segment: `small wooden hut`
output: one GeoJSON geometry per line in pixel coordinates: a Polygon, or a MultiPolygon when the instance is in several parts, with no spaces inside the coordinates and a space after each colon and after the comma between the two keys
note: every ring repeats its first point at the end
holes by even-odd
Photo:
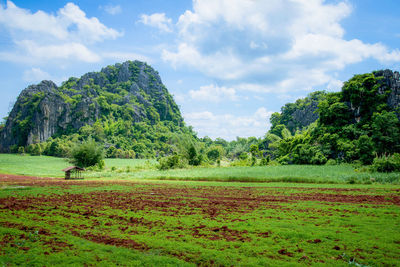
{"type": "Polygon", "coordinates": [[[65,179],[83,179],[82,172],[82,171],[86,171],[84,170],[86,169],[75,166],[71,166],[61,170],[65,172],[65,179]]]}

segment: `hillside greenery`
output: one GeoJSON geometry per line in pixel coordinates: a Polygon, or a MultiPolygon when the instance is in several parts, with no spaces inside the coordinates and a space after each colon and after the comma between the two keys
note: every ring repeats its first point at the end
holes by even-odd
{"type": "MultiPolygon", "coordinates": [[[[223,159],[233,161],[230,165],[237,166],[245,166],[291,164],[333,165],[343,163],[352,163],[366,165],[375,164],[374,171],[389,171],[398,170],[397,161],[400,150],[400,126],[398,109],[388,106],[388,98],[391,88],[382,84],[382,78],[374,72],[355,76],[345,83],[340,92],[317,91],[310,94],[305,98],[284,105],[279,113],[273,113],[270,119],[271,129],[261,138],[252,137],[246,138],[239,137],[230,142],[220,138],[213,140],[208,137],[198,138],[192,128],[185,126],[178,107],[164,86],[160,88],[151,88],[153,83],[145,90],[139,88],[139,95],[129,93],[130,86],[138,79],[139,70],[136,62],[131,62],[129,68],[135,74],[127,82],[117,82],[117,67],[109,65],[107,72],[100,74],[109,81],[103,86],[93,83],[93,79],[80,91],[76,89],[80,79],[72,78],[58,88],[58,93],[67,102],[77,105],[82,98],[95,96],[88,109],[99,107],[100,115],[94,123],[85,125],[76,130],[72,128],[67,131],[60,132],[42,143],[32,144],[26,147],[14,147],[13,152],[64,157],[70,156],[74,145],[92,139],[103,147],[105,156],[109,158],[159,158],[160,169],[181,168],[190,165],[220,165],[223,159]],[[161,90],[167,99],[160,97],[161,90]],[[138,109],[141,116],[138,121],[138,109]]],[[[151,81],[156,85],[157,77],[156,72],[146,65],[145,71],[151,81]]],[[[38,95],[30,104],[34,110],[42,96],[38,95]]]]}
{"type": "MultiPolygon", "coordinates": [[[[49,97],[49,93],[39,92],[21,94],[14,107],[16,114],[13,123],[12,133],[18,139],[17,143],[11,147],[11,152],[23,151],[34,155],[45,155],[63,157],[69,157],[75,144],[83,142],[91,138],[104,148],[105,156],[112,158],[150,158],[177,153],[181,153],[182,145],[176,142],[196,143],[197,138],[191,127],[187,127],[173,98],[162,83],[157,72],[145,63],[137,61],[130,61],[123,64],[112,65],[105,68],[100,72],[86,74],[79,79],[73,77],[64,82],[60,87],[50,90],[51,98],[57,100],[61,99],[60,105],[66,105],[71,115],[71,122],[64,128],[59,127],[56,133],[44,142],[40,143],[34,140],[33,144],[27,145],[28,132],[32,129],[32,121],[35,116],[41,116],[39,105],[49,97]],[[128,64],[129,74],[123,73],[123,66],[128,64]],[[80,128],[73,124],[77,121],[83,124],[80,128]]],[[[5,127],[4,121],[0,127],[0,131],[5,127]]]]}
{"type": "MultiPolygon", "coordinates": [[[[333,93],[323,93],[319,101],[317,110],[319,117],[315,122],[293,133],[288,128],[285,119],[285,107],[281,114],[277,114],[271,118],[272,127],[263,140],[264,147],[268,153],[279,162],[283,164],[324,164],[331,159],[338,163],[358,161],[365,165],[373,163],[375,157],[382,157],[400,152],[400,124],[396,110],[391,109],[387,104],[387,100],[390,90],[381,90],[382,86],[379,82],[379,77],[375,77],[374,73],[356,75],[344,84],[341,92],[333,93]]],[[[302,105],[305,101],[297,101],[294,106],[302,105]]],[[[315,93],[309,96],[313,97],[315,93]]]]}

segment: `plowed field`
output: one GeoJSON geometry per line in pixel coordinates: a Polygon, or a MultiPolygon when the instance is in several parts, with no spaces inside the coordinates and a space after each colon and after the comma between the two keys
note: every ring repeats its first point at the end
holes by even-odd
{"type": "Polygon", "coordinates": [[[352,263],[363,265],[400,265],[400,188],[395,186],[356,185],[317,185],[214,183],[175,183],[108,181],[88,181],[84,180],[68,181],[60,179],[0,175],[0,266],[25,265],[33,266],[77,264],[82,265],[201,265],[205,266],[258,265],[305,265],[315,264],[340,266],[352,263]]]}

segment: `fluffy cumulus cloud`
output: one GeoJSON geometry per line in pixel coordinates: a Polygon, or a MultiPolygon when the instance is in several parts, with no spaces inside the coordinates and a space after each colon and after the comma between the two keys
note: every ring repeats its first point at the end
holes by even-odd
{"type": "Polygon", "coordinates": [[[230,114],[223,114],[221,115],[215,114],[209,111],[195,112],[184,114],[185,121],[190,125],[192,125],[198,132],[201,137],[206,135],[212,138],[220,137],[229,140],[233,140],[238,136],[242,137],[257,136],[255,137],[263,136],[269,127],[270,125],[268,124],[269,118],[272,113],[262,106],[261,108],[257,109],[255,113],[248,116],[237,116],[230,114]]]}
{"type": "Polygon", "coordinates": [[[0,24],[4,26],[10,33],[15,45],[15,51],[11,52],[4,51],[0,53],[0,60],[28,61],[37,60],[62,59],[70,59],[88,62],[94,62],[98,61],[102,58],[94,52],[90,50],[89,46],[94,43],[100,42],[106,39],[115,39],[123,34],[104,25],[96,17],[88,18],[86,15],[78,6],[72,3],[67,3],[64,7],[60,8],[56,14],[49,14],[40,10],[35,13],[18,7],[12,2],[8,0],[6,6],[0,5],[0,24]]]}
{"type": "Polygon", "coordinates": [[[172,32],[172,21],[170,18],[166,17],[165,13],[155,13],[151,15],[142,14],[139,21],[145,25],[151,26],[157,28],[161,31],[166,32],[172,32]]]}
{"type": "Polygon", "coordinates": [[[373,59],[383,63],[400,62],[400,50],[391,50],[379,42],[370,44],[357,39],[348,40],[344,37],[345,31],[341,25],[342,20],[351,14],[352,6],[346,1],[336,1],[331,3],[321,0],[281,0],[259,1],[227,0],[193,0],[193,10],[188,10],[181,15],[176,25],[179,34],[176,47],[162,50],[162,58],[177,68],[184,66],[196,68],[211,77],[232,83],[237,82],[239,89],[261,92],[286,92],[296,90],[309,90],[313,87],[324,85],[333,89],[341,84],[332,73],[343,69],[350,64],[359,63],[367,59],[373,59]]]}
{"type": "Polygon", "coordinates": [[[202,101],[219,102],[223,100],[227,100],[236,101],[238,98],[236,94],[236,89],[232,88],[223,87],[225,86],[220,87],[216,85],[212,84],[211,85],[201,86],[199,90],[191,90],[190,89],[189,94],[191,98],[198,101],[202,101]]]}

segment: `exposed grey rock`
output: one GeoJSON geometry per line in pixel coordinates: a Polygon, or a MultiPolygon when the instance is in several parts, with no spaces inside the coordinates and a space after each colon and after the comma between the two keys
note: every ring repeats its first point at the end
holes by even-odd
{"type": "Polygon", "coordinates": [[[292,122],[293,125],[297,125],[300,129],[307,126],[316,121],[319,117],[317,110],[318,108],[318,102],[313,100],[310,104],[301,109],[298,109],[293,112],[292,115],[294,122],[292,122]]]}
{"type": "Polygon", "coordinates": [[[396,111],[396,113],[400,120],[400,109],[399,111],[400,105],[400,75],[398,71],[392,72],[394,71],[388,70],[381,70],[383,71],[378,71],[374,73],[376,77],[383,77],[380,81],[382,87],[378,90],[382,93],[384,91],[389,88],[390,89],[390,93],[388,98],[387,101],[388,106],[392,109],[396,111]]]}

